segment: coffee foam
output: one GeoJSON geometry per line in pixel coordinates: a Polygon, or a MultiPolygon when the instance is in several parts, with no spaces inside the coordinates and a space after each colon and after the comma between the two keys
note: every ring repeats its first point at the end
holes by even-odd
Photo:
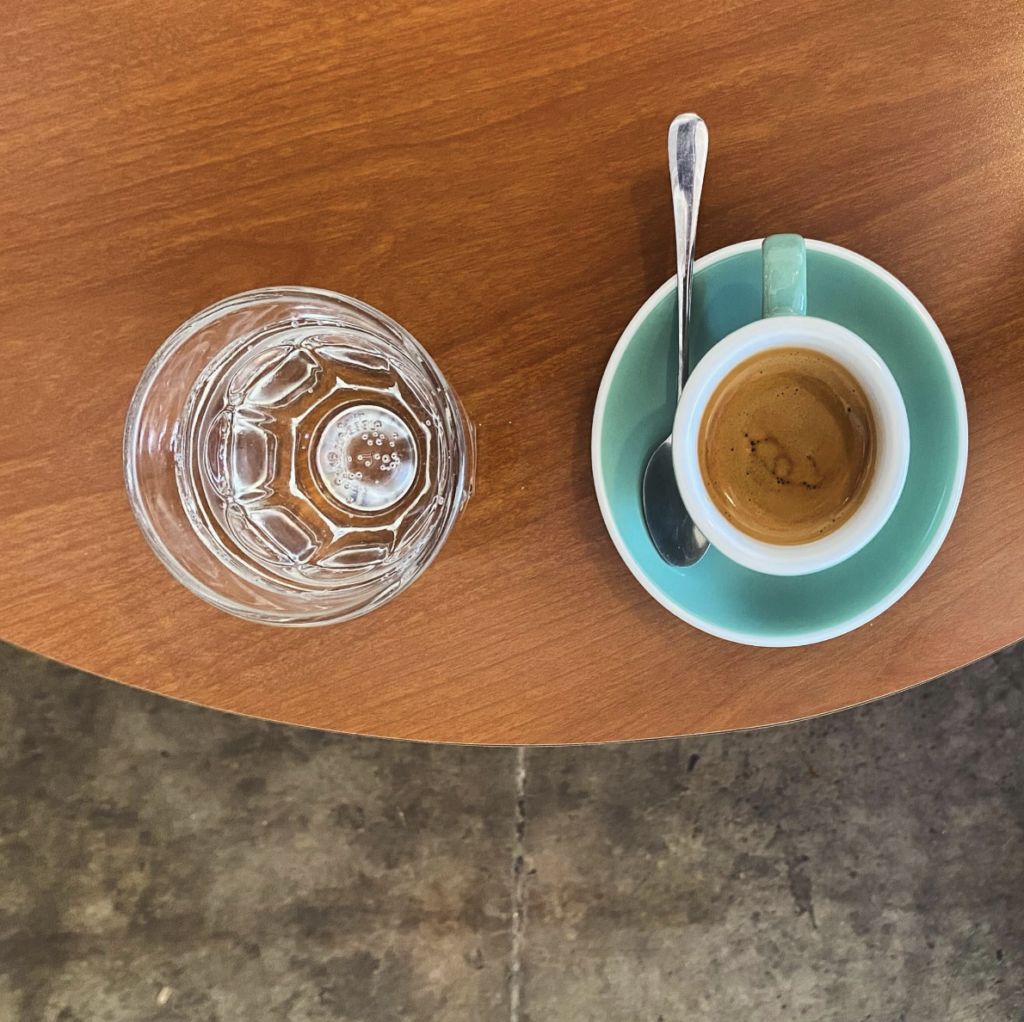
{"type": "Polygon", "coordinates": [[[876,427],[866,394],[849,371],[827,355],[806,348],[780,347],[763,351],[735,367],[716,389],[705,410],[698,441],[701,475],[715,507],[739,530],[756,539],[774,544],[800,544],[819,539],[840,527],[859,506],[868,490],[874,467],[876,427]]]}

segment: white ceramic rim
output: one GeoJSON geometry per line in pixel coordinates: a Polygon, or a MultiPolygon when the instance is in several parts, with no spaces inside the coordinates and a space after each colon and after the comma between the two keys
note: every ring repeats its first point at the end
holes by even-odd
{"type": "MultiPolygon", "coordinates": [[[[614,521],[607,495],[600,455],[600,438],[611,384],[623,356],[640,325],[650,313],[675,287],[675,277],[670,278],[642,305],[623,332],[608,361],[598,393],[593,420],[591,445],[592,465],[597,499],[607,530],[622,560],[647,592],[669,612],[706,633],[741,644],[764,647],[783,647],[813,644],[846,634],[878,616],[903,596],[921,576],[935,556],[949,531],[961,498],[966,472],[968,445],[966,405],[961,382],[949,348],[933,319],[915,295],[893,275],[869,259],[842,247],[821,241],[805,240],[809,249],[834,255],[869,271],[908,302],[928,329],[945,364],[953,391],[957,411],[958,441],[957,464],[951,497],[933,539],[917,562],[898,585],[879,601],[859,614],[835,626],[780,636],[766,636],[722,628],[677,605],[663,594],[645,574],[628,549],[614,521]]],[[[757,238],[725,247],[701,258],[694,265],[695,272],[738,253],[760,249],[763,239],[757,238]]]]}
{"type": "Polygon", "coordinates": [[[780,316],[755,321],[727,336],[704,356],[688,380],[674,420],[672,449],[675,475],[687,509],[710,543],[726,556],[748,569],[782,577],[807,574],[832,567],[859,551],[880,531],[897,505],[907,474],[910,452],[909,424],[900,389],[884,361],[866,342],[842,325],[811,316],[780,316]],[[868,490],[860,506],[837,530],[821,538],[800,544],[784,545],[760,541],[743,533],[718,510],[708,492],[700,471],[698,439],[708,401],[726,376],[739,364],[762,351],[791,346],[819,351],[843,365],[861,384],[875,418],[877,457],[868,490]]]}

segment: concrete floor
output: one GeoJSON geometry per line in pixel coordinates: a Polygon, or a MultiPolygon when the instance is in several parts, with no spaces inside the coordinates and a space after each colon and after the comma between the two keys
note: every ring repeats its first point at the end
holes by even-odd
{"type": "Polygon", "coordinates": [[[804,1018],[818,1022],[1021,1022],[1024,1014],[1024,651],[1023,645],[913,691],[829,718],[764,731],[621,746],[520,751],[423,746],[331,735],[241,719],[148,696],[0,646],[0,1022],[276,1022],[428,1020],[539,1022],[772,1022],[804,1018]]]}

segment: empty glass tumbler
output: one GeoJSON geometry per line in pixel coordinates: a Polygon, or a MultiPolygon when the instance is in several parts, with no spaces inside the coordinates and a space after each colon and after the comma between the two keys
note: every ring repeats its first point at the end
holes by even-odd
{"type": "Polygon", "coordinates": [[[429,355],[403,327],[363,302],[327,291],[303,288],[253,290],[224,300],[197,314],[169,337],[146,368],[131,402],[123,441],[127,491],[137,520],[152,549],[178,580],[215,606],[248,619],[282,625],[312,625],[342,621],[370,611],[398,594],[424,570],[443,544],[473,488],[474,432],[455,394],[429,355]]]}

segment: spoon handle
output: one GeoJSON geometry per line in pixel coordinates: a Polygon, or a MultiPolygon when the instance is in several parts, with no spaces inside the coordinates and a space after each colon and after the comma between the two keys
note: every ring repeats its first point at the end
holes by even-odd
{"type": "Polygon", "coordinates": [[[688,113],[677,116],[669,128],[668,147],[675,225],[677,265],[679,354],[678,393],[680,397],[688,375],[688,328],[690,313],[693,259],[698,213],[708,151],[708,133],[704,121],[696,114],[688,113]]]}

